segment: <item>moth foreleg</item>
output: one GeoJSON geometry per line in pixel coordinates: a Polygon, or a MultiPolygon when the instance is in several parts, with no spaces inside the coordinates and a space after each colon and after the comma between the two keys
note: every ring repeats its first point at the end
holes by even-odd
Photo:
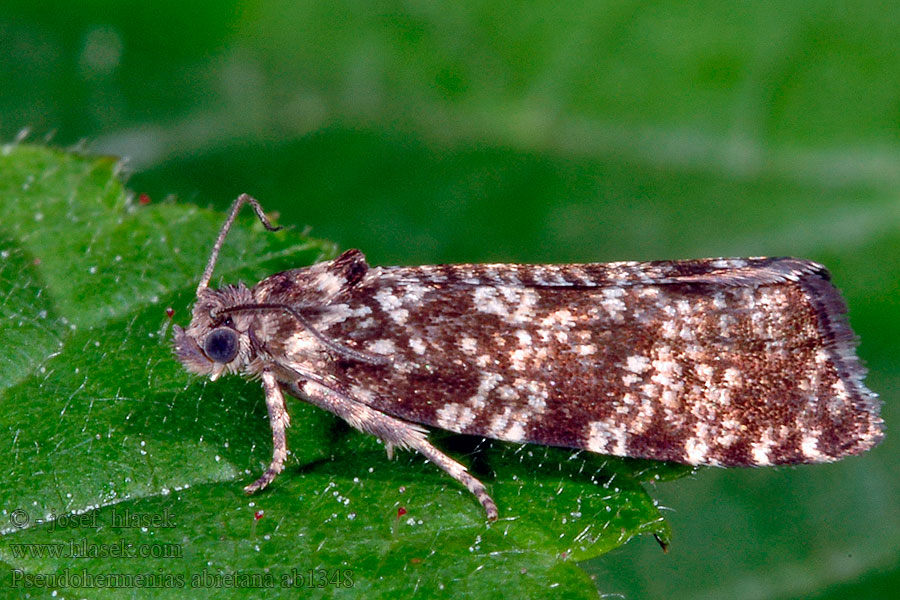
{"type": "Polygon", "coordinates": [[[378,437],[391,449],[398,447],[414,449],[466,487],[470,492],[474,494],[485,510],[489,520],[495,520],[499,517],[497,507],[482,483],[468,472],[464,466],[440,451],[428,441],[426,430],[416,425],[380,412],[345,394],[320,383],[308,380],[298,383],[292,383],[290,387],[291,393],[307,398],[310,402],[342,418],[355,428],[378,437]]]}
{"type": "Polygon", "coordinates": [[[245,493],[251,494],[264,488],[270,484],[283,469],[285,459],[287,455],[286,429],[290,424],[290,420],[281,388],[274,374],[268,370],[263,370],[262,375],[263,386],[265,391],[266,403],[273,440],[273,457],[269,467],[261,477],[244,488],[245,493]]]}

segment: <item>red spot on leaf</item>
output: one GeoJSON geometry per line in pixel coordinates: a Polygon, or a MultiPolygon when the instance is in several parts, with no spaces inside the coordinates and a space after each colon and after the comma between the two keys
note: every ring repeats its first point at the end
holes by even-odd
{"type": "Polygon", "coordinates": [[[141,193],[139,196],[138,201],[140,205],[146,205],[151,203],[151,199],[149,195],[145,193],[141,193]]]}

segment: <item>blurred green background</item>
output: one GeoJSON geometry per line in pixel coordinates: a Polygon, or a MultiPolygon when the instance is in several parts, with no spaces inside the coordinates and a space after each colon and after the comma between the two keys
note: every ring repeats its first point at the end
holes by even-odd
{"type": "Polygon", "coordinates": [[[310,225],[314,234],[364,251],[373,264],[485,261],[600,261],[734,255],[798,255],[826,262],[847,298],[872,387],[885,400],[886,442],[868,455],[827,466],[755,470],[702,470],[693,478],[660,485],[652,492],[669,510],[675,540],[666,556],[651,538],[637,540],[584,566],[603,593],[635,598],[895,598],[900,585],[900,494],[897,423],[900,246],[900,6],[877,2],[458,2],[150,2],[86,0],[72,4],[6,0],[0,6],[0,142],[22,137],[128,157],[129,185],[135,192],[224,208],[239,192],[252,192],[286,224],[310,225]]]}

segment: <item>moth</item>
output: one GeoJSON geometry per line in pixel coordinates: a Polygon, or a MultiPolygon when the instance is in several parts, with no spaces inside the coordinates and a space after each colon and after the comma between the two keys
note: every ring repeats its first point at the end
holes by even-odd
{"type": "Polygon", "coordinates": [[[370,268],[361,252],[350,249],[331,261],[273,274],[250,288],[241,283],[213,289],[209,285],[219,252],[242,205],[249,204],[267,229],[275,230],[257,200],[245,194],[235,199],[198,284],[190,326],[173,330],[176,355],[189,371],[215,379],[226,373],[261,379],[275,448],[268,470],[244,490],[251,494],[268,486],[283,469],[287,453],[285,393],[307,401],[382,439],[390,458],[394,448],[414,449],[474,493],[492,521],[499,511],[482,483],[428,440],[428,427],[501,440],[585,449],[591,452],[700,465],[747,466],[827,462],[866,451],[881,441],[882,427],[877,398],[863,383],[865,372],[855,354],[855,338],[847,322],[844,304],[824,266],[797,258],[722,258],[698,260],[550,265],[472,264],[370,268]]]}

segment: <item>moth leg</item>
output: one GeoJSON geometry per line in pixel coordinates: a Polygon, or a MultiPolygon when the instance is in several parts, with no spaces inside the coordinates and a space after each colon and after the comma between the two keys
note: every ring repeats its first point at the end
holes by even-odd
{"type": "Polygon", "coordinates": [[[243,490],[248,494],[252,494],[268,486],[283,469],[285,459],[287,455],[286,429],[290,424],[290,418],[286,408],[283,394],[275,375],[269,370],[265,369],[262,373],[262,379],[265,392],[267,409],[273,438],[273,457],[269,467],[261,477],[254,482],[246,486],[243,490]]]}
{"type": "MultiPolygon", "coordinates": [[[[424,436],[413,444],[408,444],[409,447],[414,449],[466,487],[477,499],[481,504],[486,512],[488,520],[492,521],[498,519],[498,510],[496,504],[489,495],[484,485],[476,478],[469,473],[464,466],[443,453],[430,443],[424,436]]],[[[397,420],[400,424],[405,422],[397,420]]]]}
{"type": "Polygon", "coordinates": [[[443,453],[428,441],[427,432],[424,428],[378,411],[350,397],[319,382],[307,380],[289,385],[292,394],[305,398],[313,404],[338,416],[355,428],[378,437],[392,450],[397,447],[414,449],[466,487],[480,502],[487,514],[488,520],[497,520],[499,510],[482,483],[468,472],[464,466],[443,453]]]}

